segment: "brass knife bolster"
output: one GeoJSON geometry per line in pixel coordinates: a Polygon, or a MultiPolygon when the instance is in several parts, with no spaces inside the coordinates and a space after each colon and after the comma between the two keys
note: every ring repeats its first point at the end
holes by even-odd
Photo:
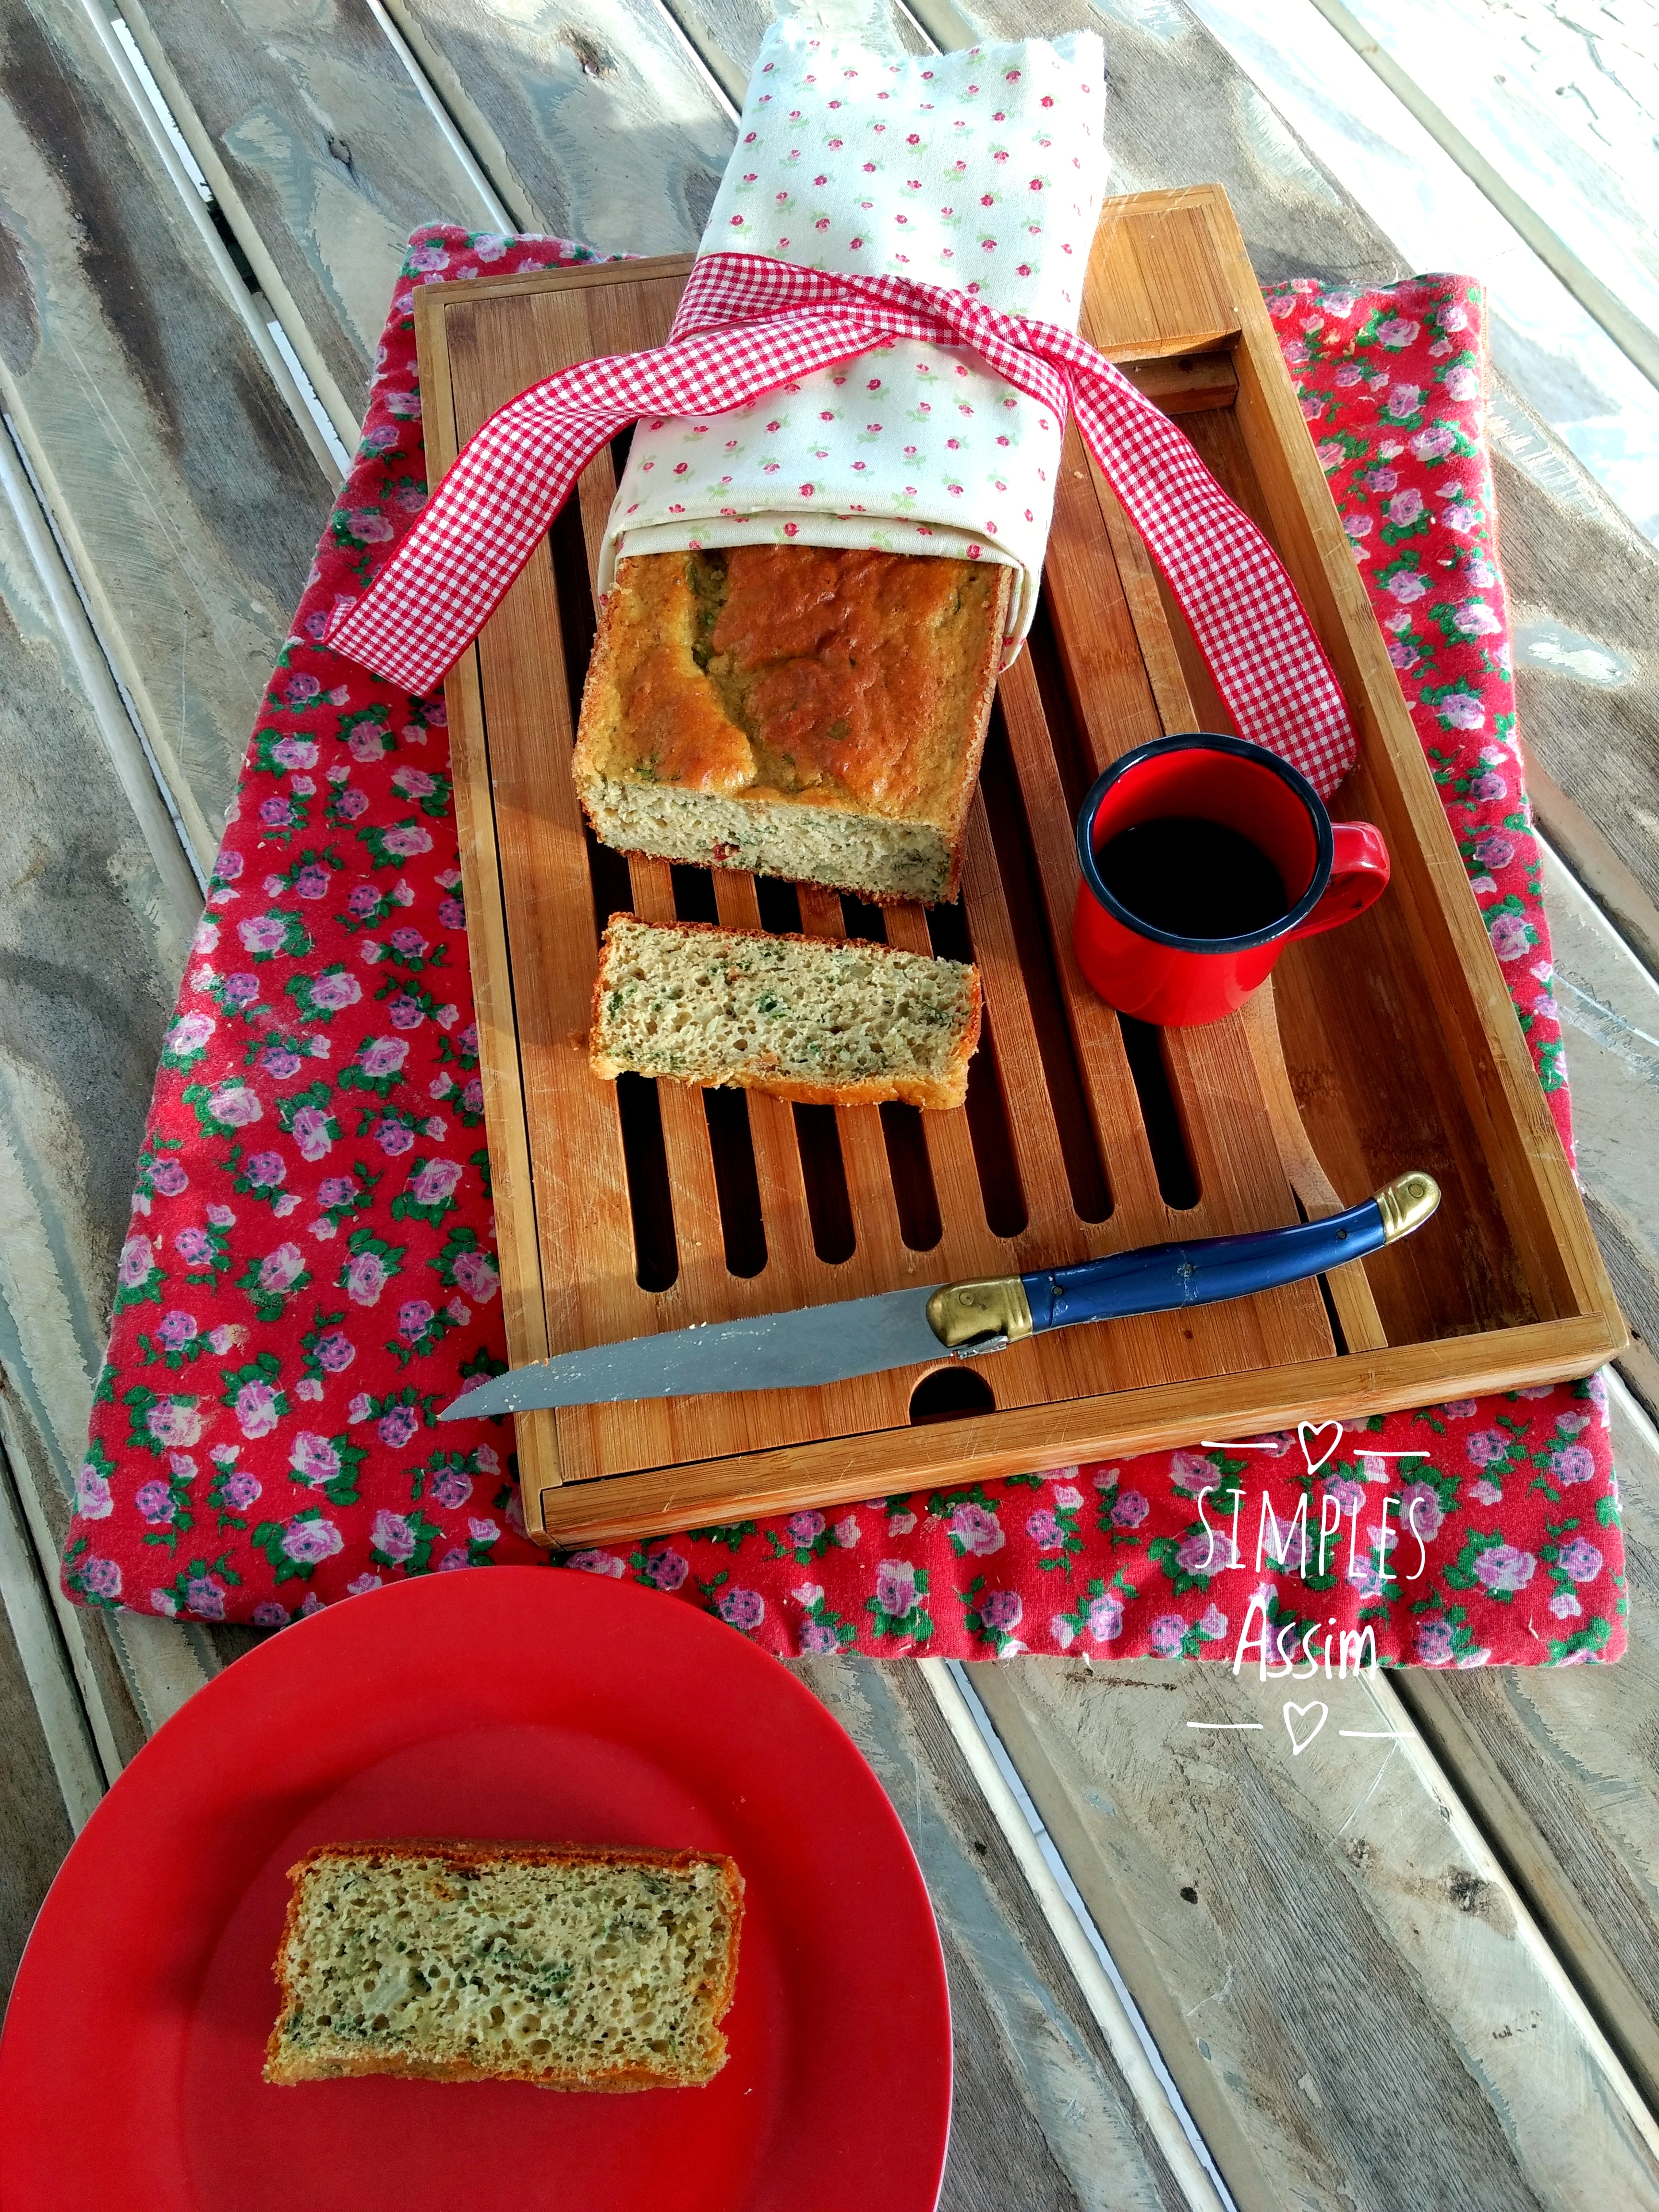
{"type": "Polygon", "coordinates": [[[1441,1191],[1434,1178],[1420,1170],[1400,1176],[1376,1194],[1375,1200],[1383,1222],[1386,1243],[1390,1244],[1418,1228],[1435,1212],[1441,1200],[1441,1191]]]}
{"type": "Polygon", "coordinates": [[[1020,1276],[966,1281],[942,1286],[930,1296],[926,1310],[927,1322],[944,1348],[958,1354],[975,1348],[988,1349],[1028,1336],[1033,1333],[1032,1316],[1027,1295],[1020,1276]]]}

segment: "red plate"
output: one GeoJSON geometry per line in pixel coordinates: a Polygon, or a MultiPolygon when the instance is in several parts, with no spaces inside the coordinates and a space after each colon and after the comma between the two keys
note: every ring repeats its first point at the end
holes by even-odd
{"type": "Polygon", "coordinates": [[[208,1684],[141,1752],[89,1821],[54,1883],[25,1953],[0,2045],[0,2202],[9,2212],[143,2206],[146,2212],[369,2212],[369,2208],[514,2212],[556,2206],[744,2212],[851,2202],[874,2191],[886,2212],[932,2212],[948,2133],[951,2045],[944,1965],[926,1888],[902,1827],[867,1764],[825,1710],[775,1661],[684,1602],[572,1573],[504,1568],[424,1578],[353,1600],[288,1630],[208,1684]],[[728,2063],[709,2087],[615,2096],[371,2079],[266,2087],[259,2065],[276,2006],[271,1969],[288,1893],[286,1869],[314,1842],[412,1834],[725,1849],[739,1863],[748,1887],[728,2063]]]}

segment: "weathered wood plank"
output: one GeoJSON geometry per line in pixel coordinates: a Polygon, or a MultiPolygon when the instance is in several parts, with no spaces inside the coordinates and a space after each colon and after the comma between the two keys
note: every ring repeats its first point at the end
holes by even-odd
{"type": "MultiPolygon", "coordinates": [[[[78,1833],[103,1795],[107,1780],[90,1733],[74,1672],[57,1622],[46,1578],[56,1560],[41,1561],[32,1540],[7,1454],[0,1449],[0,1605],[29,1692],[53,1773],[59,1807],[72,1830],[78,1833]]],[[[10,1796],[21,1819],[27,1808],[8,1770],[0,1771],[0,1794],[10,1796]]]]}
{"type": "Polygon", "coordinates": [[[409,232],[438,220],[478,228],[500,228],[503,212],[453,132],[447,132],[365,0],[330,0],[303,9],[286,0],[225,0],[212,11],[212,34],[205,37],[202,9],[189,0],[134,0],[124,14],[208,181],[341,432],[348,441],[363,410],[366,369],[374,352],[409,232]]]}
{"type": "MultiPolygon", "coordinates": [[[[43,1561],[56,1553],[84,1447],[92,1385],[101,1357],[145,1108],[191,921],[167,890],[108,755],[98,717],[11,505],[0,503],[0,653],[8,674],[0,695],[0,1444],[11,1463],[31,1543],[43,1561]]],[[[149,1668],[133,1651],[156,1643],[138,1623],[132,1649],[109,1644],[107,1617],[61,1605],[58,1620],[86,1699],[104,1771],[112,1774],[143,1735],[121,1668],[143,1686],[149,1668]]],[[[153,1686],[146,1700],[158,1716],[166,1701],[153,1686]]]]}
{"type": "Polygon", "coordinates": [[[1659,983],[1607,924],[1585,890],[1551,853],[1544,872],[1555,969],[1554,988],[1567,1049],[1581,1176],[1591,1218],[1637,1343],[1621,1363],[1638,1395],[1649,1395],[1659,1350],[1659,983]]]}
{"type": "Polygon", "coordinates": [[[696,246],[733,140],[733,112],[664,9],[646,0],[390,0],[390,11],[520,225],[587,242],[601,252],[666,253],[696,246]]]}
{"type": "Polygon", "coordinates": [[[1115,2212],[1188,2203],[1143,2112],[1130,2093],[1000,1829],[925,1685],[908,1663],[846,1660],[792,1662],[792,1668],[847,1729],[887,1790],[918,1855],[940,1928],[951,1987],[956,2058],[953,2139],[941,2201],[942,2211],[1115,2212]]]}
{"type": "Polygon", "coordinates": [[[1406,272],[1397,250],[1311,157],[1182,0],[1034,0],[1017,7],[1005,0],[957,5],[955,0],[916,0],[910,11],[939,46],[955,46],[981,37],[1011,38],[1091,27],[1101,33],[1107,56],[1109,190],[1115,193],[1218,181],[1228,191],[1254,266],[1264,280],[1318,267],[1358,283],[1380,283],[1406,272]]]}
{"type": "Polygon", "coordinates": [[[1650,216],[1659,179],[1654,137],[1659,96],[1649,22],[1638,29],[1609,8],[1592,3],[1565,9],[1546,0],[1392,0],[1386,9],[1370,0],[1317,0],[1316,3],[1432,131],[1492,201],[1535,240],[1538,249],[1654,381],[1659,382],[1659,254],[1650,216]]]}
{"type": "Polygon", "coordinates": [[[1478,273],[1486,293],[1494,359],[1499,369],[1650,537],[1659,529],[1659,392],[1413,112],[1386,88],[1315,0],[1193,0],[1194,9],[1320,161],[1419,269],[1455,266],[1478,273]]]}
{"type": "Polygon", "coordinates": [[[5,1614],[0,1613],[0,1723],[7,1753],[0,1769],[0,2011],[3,2008],[33,1918],[73,1836],[24,1667],[5,1614]]]}
{"type": "Polygon", "coordinates": [[[1651,2104],[1659,2108],[1659,1789],[1650,1742],[1659,1691],[1659,1435],[1639,1407],[1614,1384],[1611,1410],[1623,1508],[1630,1605],[1628,1651],[1613,1676],[1596,1667],[1405,1674],[1395,1678],[1403,1701],[1450,1771],[1540,1924],[1573,1967],[1586,1997],[1651,2104]]]}
{"type": "MultiPolygon", "coordinates": [[[[1650,645],[1659,624],[1659,553],[1567,459],[1558,466],[1579,480],[1567,490],[1534,465],[1529,444],[1518,453],[1513,430],[1492,438],[1504,565],[1518,634],[1561,641],[1565,653],[1589,653],[1617,672],[1613,683],[1585,682],[1567,658],[1550,661],[1517,652],[1518,720],[1528,753],[1591,826],[1616,866],[1601,870],[1613,917],[1635,944],[1644,942],[1645,913],[1659,902],[1659,813],[1651,799],[1659,784],[1659,674],[1650,645]],[[1641,904],[1620,896],[1626,872],[1640,887],[1641,904]]],[[[1554,836],[1550,788],[1540,786],[1534,807],[1545,830],[1554,836]]],[[[1595,839],[1584,839],[1580,866],[1595,868],[1595,839]]],[[[1517,402],[1505,401],[1510,424],[1527,419],[1517,402]]]]}
{"type": "Polygon", "coordinates": [[[976,1670],[979,1689],[1241,2208],[1301,2203],[1480,2208],[1659,2204],[1659,2130],[1422,1742],[1382,1742],[1341,1733],[1410,1727],[1386,1680],[1309,1682],[1289,1707],[1285,1687],[1225,1671],[1140,1662],[1112,1668],[1035,1661],[976,1670]],[[1193,1722],[1256,1726],[1251,1733],[1199,1732],[1193,1722]]]}
{"type": "Polygon", "coordinates": [[[199,859],[210,860],[248,732],[328,507],[328,486],[295,418],[283,404],[202,241],[83,10],[6,2],[0,10],[0,388],[88,595],[95,620],[132,697],[199,859]]]}
{"type": "Polygon", "coordinates": [[[775,18],[797,18],[860,43],[872,52],[893,54],[930,51],[933,44],[905,9],[889,0],[780,0],[774,5],[768,0],[665,0],[665,5],[734,107],[740,110],[753,58],[768,24],[775,18]]]}
{"type": "Polygon", "coordinates": [[[1053,1935],[1138,2106],[1181,2188],[1190,2212],[1222,2212],[1220,2177],[1126,1991],[1102,1940],[969,1682],[969,1670],[955,1662],[921,1660],[908,1680],[924,1683],[977,1789],[978,1801],[1006,1838],[1031,1899],[1053,1935]]]}
{"type": "MultiPolygon", "coordinates": [[[[145,1739],[147,1711],[158,1720],[182,1699],[156,1693],[170,1674],[198,1687],[206,1674],[170,1624],[89,1613],[67,1601],[58,1585],[57,1568],[71,1508],[62,1489],[56,1438],[44,1435],[5,1395],[0,1395],[0,1448],[13,1475],[19,1522],[36,1562],[105,1784],[112,1780],[145,1739]],[[170,1660],[165,1639],[147,1637],[151,1627],[170,1632],[174,1650],[170,1660]]],[[[0,1304],[0,1326],[15,1342],[10,1313],[0,1304]]],[[[15,1354],[0,1352],[0,1369],[10,1376],[15,1354]]],[[[0,1205],[14,1195],[0,1174],[0,1205]]]]}

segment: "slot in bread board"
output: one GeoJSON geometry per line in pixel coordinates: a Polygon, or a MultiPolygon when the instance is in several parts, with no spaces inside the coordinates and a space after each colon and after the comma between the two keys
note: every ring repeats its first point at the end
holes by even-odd
{"type": "MultiPolygon", "coordinates": [[[[508,1344],[513,1362],[700,1322],[1070,1262],[1140,1244],[1272,1228],[1355,1202],[1407,1169],[1428,1169],[1445,1192],[1440,1217],[1410,1240],[1329,1275],[1220,1305],[1055,1332],[966,1366],[941,1360],[832,1386],[539,1412],[515,1424],[526,1524],[536,1539],[562,1547],[921,1489],[1582,1376],[1623,1346],[1624,1327],[1434,786],[1324,481],[1224,192],[1200,186],[1109,201],[1091,256],[1082,331],[1178,422],[1209,467],[1274,541],[1333,659],[1359,732],[1360,757],[1331,810],[1380,826],[1394,860],[1390,890],[1360,921],[1286,949],[1270,986],[1224,1023],[1160,1032],[1118,1018],[1084,982],[1071,950],[1073,811],[1101,767],[1164,732],[1231,727],[1182,621],[1103,479],[1069,432],[1036,629],[999,688],[957,907],[871,908],[820,889],[616,855],[586,831],[569,766],[617,456],[603,453],[446,688],[508,1344]],[[763,1095],[594,1078],[586,1043],[600,931],[613,913],[858,937],[977,962],[987,1019],[963,1109],[799,1107],[763,1095]]],[[[662,343],[690,262],[685,258],[591,265],[417,290],[416,313],[429,469],[434,480],[485,417],[532,382],[580,360],[662,343]]]]}

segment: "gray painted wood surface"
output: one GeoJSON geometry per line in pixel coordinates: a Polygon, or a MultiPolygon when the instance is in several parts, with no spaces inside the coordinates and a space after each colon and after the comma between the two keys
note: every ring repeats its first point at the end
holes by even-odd
{"type": "Polygon", "coordinates": [[[1545,873],[1556,980],[1572,1091],[1580,1171],[1592,1218],[1623,1309],[1637,1340],[1621,1367],[1651,1411],[1656,1403],[1652,1378],[1659,1362],[1659,1203],[1656,1202],[1655,1132],[1659,1129],[1659,982],[1632,949],[1612,931],[1589,894],[1553,856],[1545,873]]]}
{"type": "Polygon", "coordinates": [[[650,0],[519,0],[507,7],[486,0],[392,0],[392,13],[464,128],[521,228],[554,232],[608,252],[665,253],[695,247],[732,143],[734,115],[663,9],[650,0]]]}
{"type": "MultiPolygon", "coordinates": [[[[84,1698],[100,1774],[115,1772],[143,1735],[104,1619],[55,1603],[41,1561],[53,1555],[68,1520],[68,1492],[82,1454],[93,1383],[107,1329],[116,1263],[153,1072],[189,929],[167,894],[110,757],[76,659],[9,504],[0,505],[0,1452],[7,1493],[0,1534],[9,1609],[33,1577],[32,1630],[16,1629],[33,1665],[68,1667],[84,1698]]],[[[0,1772],[0,1825],[23,1826],[39,1784],[37,1759],[24,1729],[0,1772]]],[[[40,1818],[50,1826],[64,1816],[56,1785],[40,1797],[40,1818]]],[[[60,1738],[60,1754],[73,1765],[85,1761],[84,1746],[60,1738]]]]}
{"type": "Polygon", "coordinates": [[[1302,1708],[1285,1708],[1284,1688],[1217,1667],[1036,1661],[976,1668],[975,1680],[1241,2208],[1301,2203],[1428,2209],[1659,2205],[1659,2136],[1512,1886],[1420,1746],[1374,1741],[1368,1732],[1409,1725],[1386,1680],[1308,1684],[1302,1708]],[[1199,1732],[1188,1723],[1258,1724],[1254,1732],[1199,1732]]]}
{"type": "MultiPolygon", "coordinates": [[[[1476,276],[1486,289],[1495,362],[1648,537],[1659,536],[1659,392],[1585,307],[1510,216],[1520,211],[1498,205],[1424,120],[1409,93],[1398,97],[1370,65],[1377,50],[1356,51],[1333,18],[1336,0],[1190,0],[1198,14],[1295,131],[1419,269],[1458,268],[1476,276]]],[[[1525,44],[1533,5],[1475,0],[1491,21],[1486,69],[1523,74],[1538,58],[1525,44]]]]}
{"type": "Polygon", "coordinates": [[[57,1783],[51,1755],[17,1648],[9,1635],[0,1632],[0,1727],[6,1747],[5,1762],[0,1769],[0,1993],[9,1991],[30,1927],[71,1839],[71,1831],[57,1783]]]}
{"type": "Polygon", "coordinates": [[[1476,175],[1491,174],[1486,188],[1548,234],[1547,249],[1587,300],[1594,300],[1624,349],[1659,383],[1659,252],[1650,216],[1659,177],[1654,126],[1659,110],[1659,67],[1650,9],[1546,0],[1316,0],[1352,43],[1373,53],[1373,68],[1389,65],[1443,121],[1443,138],[1476,175]]]}
{"type": "Polygon", "coordinates": [[[854,40],[873,52],[891,54],[927,52],[933,43],[907,9],[886,0],[781,0],[775,8],[766,0],[665,0],[676,21],[735,108],[741,110],[751,63],[768,24],[775,18],[795,20],[854,40]]]}
{"type": "MultiPolygon", "coordinates": [[[[1607,1930],[1646,2002],[1656,1958],[1651,1831],[1632,1778],[1647,1770],[1629,1671],[1437,1682],[1451,1779],[1436,1778],[1423,1754],[1343,1742],[1195,1758],[1173,1733],[1170,1706],[1200,1679],[1189,1669],[981,1669],[1003,1724],[1244,2203],[1641,2203],[1652,2197],[1652,2162],[1593,2015],[1599,1985],[1589,1928],[1607,1930]],[[1539,1929],[1592,1989],[1587,2011],[1539,1929]]],[[[83,85],[68,100],[97,186],[118,200],[123,266],[143,273],[130,330],[80,252],[64,168],[31,137],[15,68],[0,111],[0,344],[51,496],[123,653],[149,673],[145,722],[177,730],[155,749],[205,823],[228,788],[262,679],[320,522],[325,489],[191,228],[69,11],[0,12],[9,53],[83,85]],[[211,711],[163,726],[155,707],[161,613],[194,605],[241,653],[200,690],[211,711]],[[247,543],[198,526],[218,511],[200,487],[208,460],[261,469],[253,509],[283,520],[289,584],[250,583],[247,543]],[[53,407],[53,377],[107,410],[121,434],[76,465],[73,406],[53,407]],[[110,615],[112,576],[138,532],[151,598],[110,615]],[[172,305],[219,377],[212,391],[176,355],[172,305]]],[[[957,1754],[904,1668],[862,1662],[803,1669],[880,1771],[918,1843],[939,1905],[957,2002],[963,2074],[948,2203],[1001,2206],[1178,2202],[1143,2106],[1127,2095],[1006,1839],[990,1829],[957,1754]]],[[[524,222],[585,235],[600,248],[662,251],[694,242],[731,138],[730,93],[759,36],[750,7],[554,10],[539,1],[392,0],[392,14],[464,131],[488,187],[524,222]]],[[[284,313],[320,319],[309,343],[319,358],[349,365],[374,320],[368,285],[424,176],[466,179],[467,165],[421,99],[409,106],[356,15],[336,46],[289,0],[235,0],[224,53],[189,54],[173,0],[150,0],[146,27],[223,161],[234,210],[281,279],[284,313]],[[349,147],[356,52],[365,147],[382,147],[351,191],[319,167],[306,131],[325,121],[349,147]]],[[[1307,156],[1261,98],[1177,4],[1121,1],[982,27],[1050,29],[1094,20],[1111,54],[1118,190],[1219,175],[1265,275],[1319,268],[1357,282],[1401,272],[1383,235],[1307,156]]],[[[1515,407],[1500,441],[1505,552],[1530,616],[1593,643],[1651,575],[1627,532],[1515,407]]],[[[155,1057],[131,1049],[98,1127],[99,1174],[72,1233],[48,1236],[33,1340],[89,1374],[76,1316],[97,1322],[155,1057]]],[[[1643,771],[1645,662],[1632,649],[1628,700],[1613,687],[1586,735],[1581,682],[1543,662],[1528,678],[1527,726],[1596,845],[1603,791],[1629,793],[1643,771]]],[[[100,1755],[116,1764],[152,1722],[248,1633],[134,1624],[118,1657],[93,1621],[77,1666],[104,1708],[100,1755]]],[[[92,820],[70,876],[73,826],[45,800],[16,822],[40,847],[38,873],[90,886],[94,917],[154,866],[120,805],[92,820]]],[[[0,1426],[45,1523],[61,1527],[63,1470],[85,1405],[67,1388],[21,1427],[12,1393],[0,1397],[0,1426]]],[[[1587,1077],[1579,1100],[1592,1194],[1650,1249],[1655,1209],[1639,1199],[1639,1148],[1611,1163],[1621,1095],[1587,1077]]],[[[51,1164],[72,1054],[28,1078],[17,1123],[29,1172],[51,1164]]],[[[1659,887],[1655,824],[1621,819],[1599,847],[1643,895],[1659,887]]],[[[117,914],[105,956],[157,979],[157,1031],[171,989],[162,955],[117,914]]],[[[1659,1502],[1659,1469],[1620,1442],[1639,1535],[1659,1502]]],[[[1606,979],[1605,924],[1593,918],[1571,974],[1606,979]]],[[[942,40],[979,29],[942,0],[915,13],[942,40]]]]}
{"type": "Polygon", "coordinates": [[[1612,1418],[1624,1509],[1630,1605],[1628,1652],[1609,1681],[1601,1669],[1577,1668],[1401,1675],[1400,1693],[1485,1827],[1539,1923],[1551,1936],[1651,2105],[1659,2108],[1659,1436],[1638,1404],[1615,1389],[1612,1418]]]}
{"type": "Polygon", "coordinates": [[[941,2212],[1134,2212],[1185,2201],[1085,2005],[1002,1833],[914,1667],[856,1659],[795,1662],[793,1668],[854,1738],[886,1788],[917,1853],[939,1921],[951,1988],[955,2045],[957,2132],[948,2166],[941,2212]]]}
{"type": "Polygon", "coordinates": [[[212,36],[203,36],[204,12],[195,0],[145,0],[124,13],[226,216],[292,336],[302,331],[351,422],[362,422],[368,374],[408,235],[417,225],[440,220],[479,229],[498,227],[499,204],[477,185],[476,168],[444,137],[393,43],[363,0],[332,0],[303,9],[274,0],[227,0],[211,11],[212,36]]]}
{"type": "MultiPolygon", "coordinates": [[[[1562,659],[1552,664],[1524,651],[1517,657],[1518,720],[1527,750],[1593,825],[1601,843],[1639,888],[1643,906],[1610,889],[1606,902],[1620,931],[1655,956],[1648,915],[1659,895],[1659,672],[1651,644],[1659,625],[1659,555],[1570,458],[1559,455],[1518,404],[1510,403],[1494,447],[1503,562],[1522,635],[1565,640],[1562,659]],[[1595,654],[1613,671],[1612,681],[1587,680],[1564,656],[1595,654]]],[[[1540,788],[1535,805],[1544,827],[1553,834],[1550,795],[1540,788]]]]}
{"type": "Polygon", "coordinates": [[[192,216],[167,181],[142,118],[117,81],[81,7],[0,5],[0,386],[194,842],[210,864],[254,714],[328,509],[327,483],[225,295],[192,216]]]}

